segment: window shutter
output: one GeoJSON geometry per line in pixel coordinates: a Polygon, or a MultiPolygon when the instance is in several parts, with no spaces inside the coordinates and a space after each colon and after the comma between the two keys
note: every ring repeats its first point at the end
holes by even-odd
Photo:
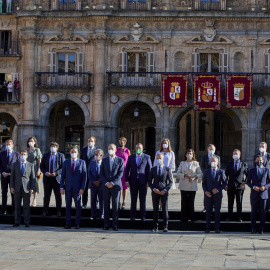
{"type": "Polygon", "coordinates": [[[200,54],[195,52],[196,53],[192,53],[192,57],[191,66],[192,72],[197,72],[199,71],[200,61],[200,54]]]}
{"type": "Polygon", "coordinates": [[[79,73],[83,72],[84,58],[84,53],[82,52],[77,52],[76,55],[76,72],[80,72],[79,73]]]}
{"type": "MultiPolygon", "coordinates": [[[[269,52],[267,53],[264,54],[265,61],[264,59],[265,63],[264,65],[265,73],[269,73],[270,71],[270,66],[269,68],[270,64],[269,66],[270,62],[270,53],[269,52]]],[[[269,74],[266,74],[265,77],[265,85],[268,86],[270,85],[269,78],[270,80],[270,78],[269,74]]]]}
{"type": "Polygon", "coordinates": [[[228,67],[228,53],[220,53],[219,56],[219,71],[222,72],[228,72],[229,68],[228,67]]]}
{"type": "Polygon", "coordinates": [[[48,72],[57,72],[57,67],[56,56],[57,56],[56,52],[48,52],[48,72]]]}
{"type": "Polygon", "coordinates": [[[119,66],[121,67],[121,71],[123,72],[127,72],[127,52],[120,52],[120,62],[119,66]]]}
{"type": "Polygon", "coordinates": [[[149,52],[147,53],[148,55],[148,66],[147,71],[150,72],[154,72],[154,52],[149,52]]]}

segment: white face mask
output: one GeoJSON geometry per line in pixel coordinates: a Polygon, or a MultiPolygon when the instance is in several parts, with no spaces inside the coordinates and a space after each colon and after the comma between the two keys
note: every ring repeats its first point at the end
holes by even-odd
{"type": "Polygon", "coordinates": [[[192,154],[188,154],[186,155],[187,159],[192,159],[193,157],[193,155],[192,154]]]}
{"type": "Polygon", "coordinates": [[[108,151],[109,155],[111,156],[115,154],[115,151],[111,149],[109,150],[108,151]]]}
{"type": "Polygon", "coordinates": [[[24,162],[26,161],[26,156],[22,155],[21,154],[20,159],[23,163],[24,162]]]}
{"type": "Polygon", "coordinates": [[[56,153],[57,152],[57,148],[55,147],[51,147],[50,150],[52,153],[56,153]]]}
{"type": "Polygon", "coordinates": [[[214,150],[209,150],[208,153],[210,156],[214,155],[215,151],[214,153],[214,150]]]}
{"type": "Polygon", "coordinates": [[[167,149],[168,148],[168,144],[164,144],[162,145],[164,149],[167,149]]]}
{"type": "Polygon", "coordinates": [[[90,147],[94,147],[95,143],[93,142],[89,142],[88,145],[90,147]]]}
{"type": "Polygon", "coordinates": [[[97,162],[99,160],[99,156],[97,156],[95,155],[94,157],[97,162]]]}
{"type": "Polygon", "coordinates": [[[12,149],[13,148],[9,145],[7,145],[6,148],[7,151],[11,151],[12,149]]]}
{"type": "Polygon", "coordinates": [[[265,148],[261,147],[260,146],[259,150],[262,154],[263,153],[265,152],[265,148]]]}
{"type": "Polygon", "coordinates": [[[27,144],[31,147],[34,147],[35,143],[34,142],[30,142],[27,144]]]}
{"type": "Polygon", "coordinates": [[[162,165],[162,159],[158,159],[156,160],[158,165],[162,165]]]}
{"type": "Polygon", "coordinates": [[[77,153],[72,153],[71,156],[72,159],[76,159],[77,157],[77,153]]]}
{"type": "Polygon", "coordinates": [[[212,168],[216,168],[216,162],[211,162],[211,166],[212,168]]]}
{"type": "Polygon", "coordinates": [[[239,160],[239,155],[233,155],[233,159],[235,160],[239,160]]]}

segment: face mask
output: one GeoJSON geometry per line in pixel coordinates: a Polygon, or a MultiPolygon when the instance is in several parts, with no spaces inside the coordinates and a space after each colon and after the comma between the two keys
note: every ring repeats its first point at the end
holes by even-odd
{"type": "Polygon", "coordinates": [[[35,143],[34,142],[30,142],[27,144],[31,147],[34,147],[35,143]]]}
{"type": "Polygon", "coordinates": [[[256,164],[259,168],[260,167],[264,164],[260,161],[257,161],[256,164]]]}
{"type": "Polygon", "coordinates": [[[136,150],[136,154],[140,155],[142,153],[141,149],[137,148],[136,150]]]}
{"type": "Polygon", "coordinates": [[[189,154],[186,155],[187,159],[192,159],[193,157],[193,155],[189,154]]]}
{"type": "Polygon", "coordinates": [[[56,153],[57,151],[58,150],[54,147],[51,147],[50,150],[52,153],[56,153]]]}
{"type": "Polygon", "coordinates": [[[216,162],[211,162],[211,167],[214,168],[216,167],[216,162]]]}
{"type": "Polygon", "coordinates": [[[71,155],[72,159],[76,159],[77,157],[77,153],[72,153],[71,155]]]}
{"type": "Polygon", "coordinates": [[[239,160],[239,155],[233,155],[233,159],[235,160],[239,160]]]}
{"type": "Polygon", "coordinates": [[[163,146],[162,144],[163,148],[167,149],[168,148],[168,144],[163,144],[163,146]]]}
{"type": "Polygon", "coordinates": [[[90,147],[94,147],[95,143],[93,142],[89,142],[88,145],[90,147]]]}
{"type": "Polygon", "coordinates": [[[214,155],[214,150],[209,150],[208,153],[210,156],[214,155]]]}
{"type": "Polygon", "coordinates": [[[162,160],[161,159],[157,159],[157,164],[160,165],[162,164],[162,160]]]}
{"type": "Polygon", "coordinates": [[[97,162],[99,160],[99,156],[97,156],[95,155],[94,157],[97,162]]]}
{"type": "Polygon", "coordinates": [[[122,143],[124,142],[121,142],[119,144],[121,148],[124,144],[122,143]]]}
{"type": "Polygon", "coordinates": [[[263,153],[265,152],[265,148],[260,147],[259,150],[262,154],[263,153]]]}
{"type": "Polygon", "coordinates": [[[21,154],[20,159],[23,163],[24,162],[26,161],[26,156],[22,155],[21,154]]]}
{"type": "Polygon", "coordinates": [[[108,151],[108,152],[110,156],[113,155],[114,155],[115,151],[111,149],[109,150],[108,151]]]}
{"type": "Polygon", "coordinates": [[[8,151],[12,150],[12,148],[9,144],[8,146],[7,144],[6,149],[8,151]]]}

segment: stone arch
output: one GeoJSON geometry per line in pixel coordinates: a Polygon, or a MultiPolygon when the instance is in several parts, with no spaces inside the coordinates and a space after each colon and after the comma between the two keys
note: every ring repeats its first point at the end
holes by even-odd
{"type": "Polygon", "coordinates": [[[257,129],[261,129],[262,125],[261,127],[261,122],[265,112],[270,108],[270,100],[268,101],[262,106],[257,114],[256,121],[256,127],[257,129]]]}
{"type": "Polygon", "coordinates": [[[139,101],[145,103],[150,106],[154,113],[156,118],[156,126],[160,126],[161,117],[161,113],[159,109],[155,103],[152,100],[145,96],[137,95],[131,95],[133,96],[129,96],[118,101],[112,110],[110,116],[110,120],[112,127],[117,127],[118,125],[118,119],[120,112],[125,105],[129,103],[139,101]]]}
{"type": "Polygon", "coordinates": [[[244,52],[240,50],[236,50],[238,51],[235,51],[232,55],[233,68],[234,72],[244,72],[246,68],[245,69],[246,56],[244,52]]]}
{"type": "Polygon", "coordinates": [[[60,102],[58,101],[69,100],[75,102],[82,110],[84,114],[85,118],[85,126],[88,123],[90,114],[88,109],[86,105],[81,101],[81,99],[73,95],[69,94],[61,94],[63,95],[59,95],[48,100],[43,107],[40,112],[40,125],[44,126],[48,126],[50,113],[56,103],[60,102]]]}
{"type": "Polygon", "coordinates": [[[0,113],[3,113],[11,115],[13,117],[17,124],[20,122],[18,118],[18,114],[16,114],[11,111],[6,110],[5,108],[1,108],[0,111],[0,113]]]}

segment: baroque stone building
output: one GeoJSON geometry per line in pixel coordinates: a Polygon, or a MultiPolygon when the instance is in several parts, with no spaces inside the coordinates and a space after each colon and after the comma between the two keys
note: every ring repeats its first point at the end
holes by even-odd
{"type": "Polygon", "coordinates": [[[0,81],[19,79],[19,97],[13,96],[11,101],[0,100],[0,121],[6,123],[7,129],[1,129],[1,140],[12,137],[18,149],[24,148],[28,137],[33,135],[37,137],[42,151],[47,151],[50,140],[59,142],[61,151],[66,153],[71,145],[85,146],[88,135],[94,135],[97,139],[97,145],[105,149],[110,142],[117,143],[118,136],[125,136],[128,140],[127,147],[134,151],[136,142],[141,142],[145,145],[146,151],[153,156],[163,137],[169,137],[179,161],[187,148],[194,148],[198,157],[204,154],[209,143],[215,143],[224,163],[230,159],[234,148],[241,148],[243,159],[251,163],[260,141],[270,142],[270,100],[269,95],[270,77],[266,74],[254,74],[253,108],[249,110],[239,109],[226,109],[224,89],[222,91],[222,107],[220,112],[193,112],[192,107],[192,93],[190,84],[188,108],[161,108],[161,72],[233,72],[266,73],[270,72],[270,8],[268,0],[74,0],[13,0],[10,11],[4,0],[0,23],[1,38],[0,57],[0,81]]]}

